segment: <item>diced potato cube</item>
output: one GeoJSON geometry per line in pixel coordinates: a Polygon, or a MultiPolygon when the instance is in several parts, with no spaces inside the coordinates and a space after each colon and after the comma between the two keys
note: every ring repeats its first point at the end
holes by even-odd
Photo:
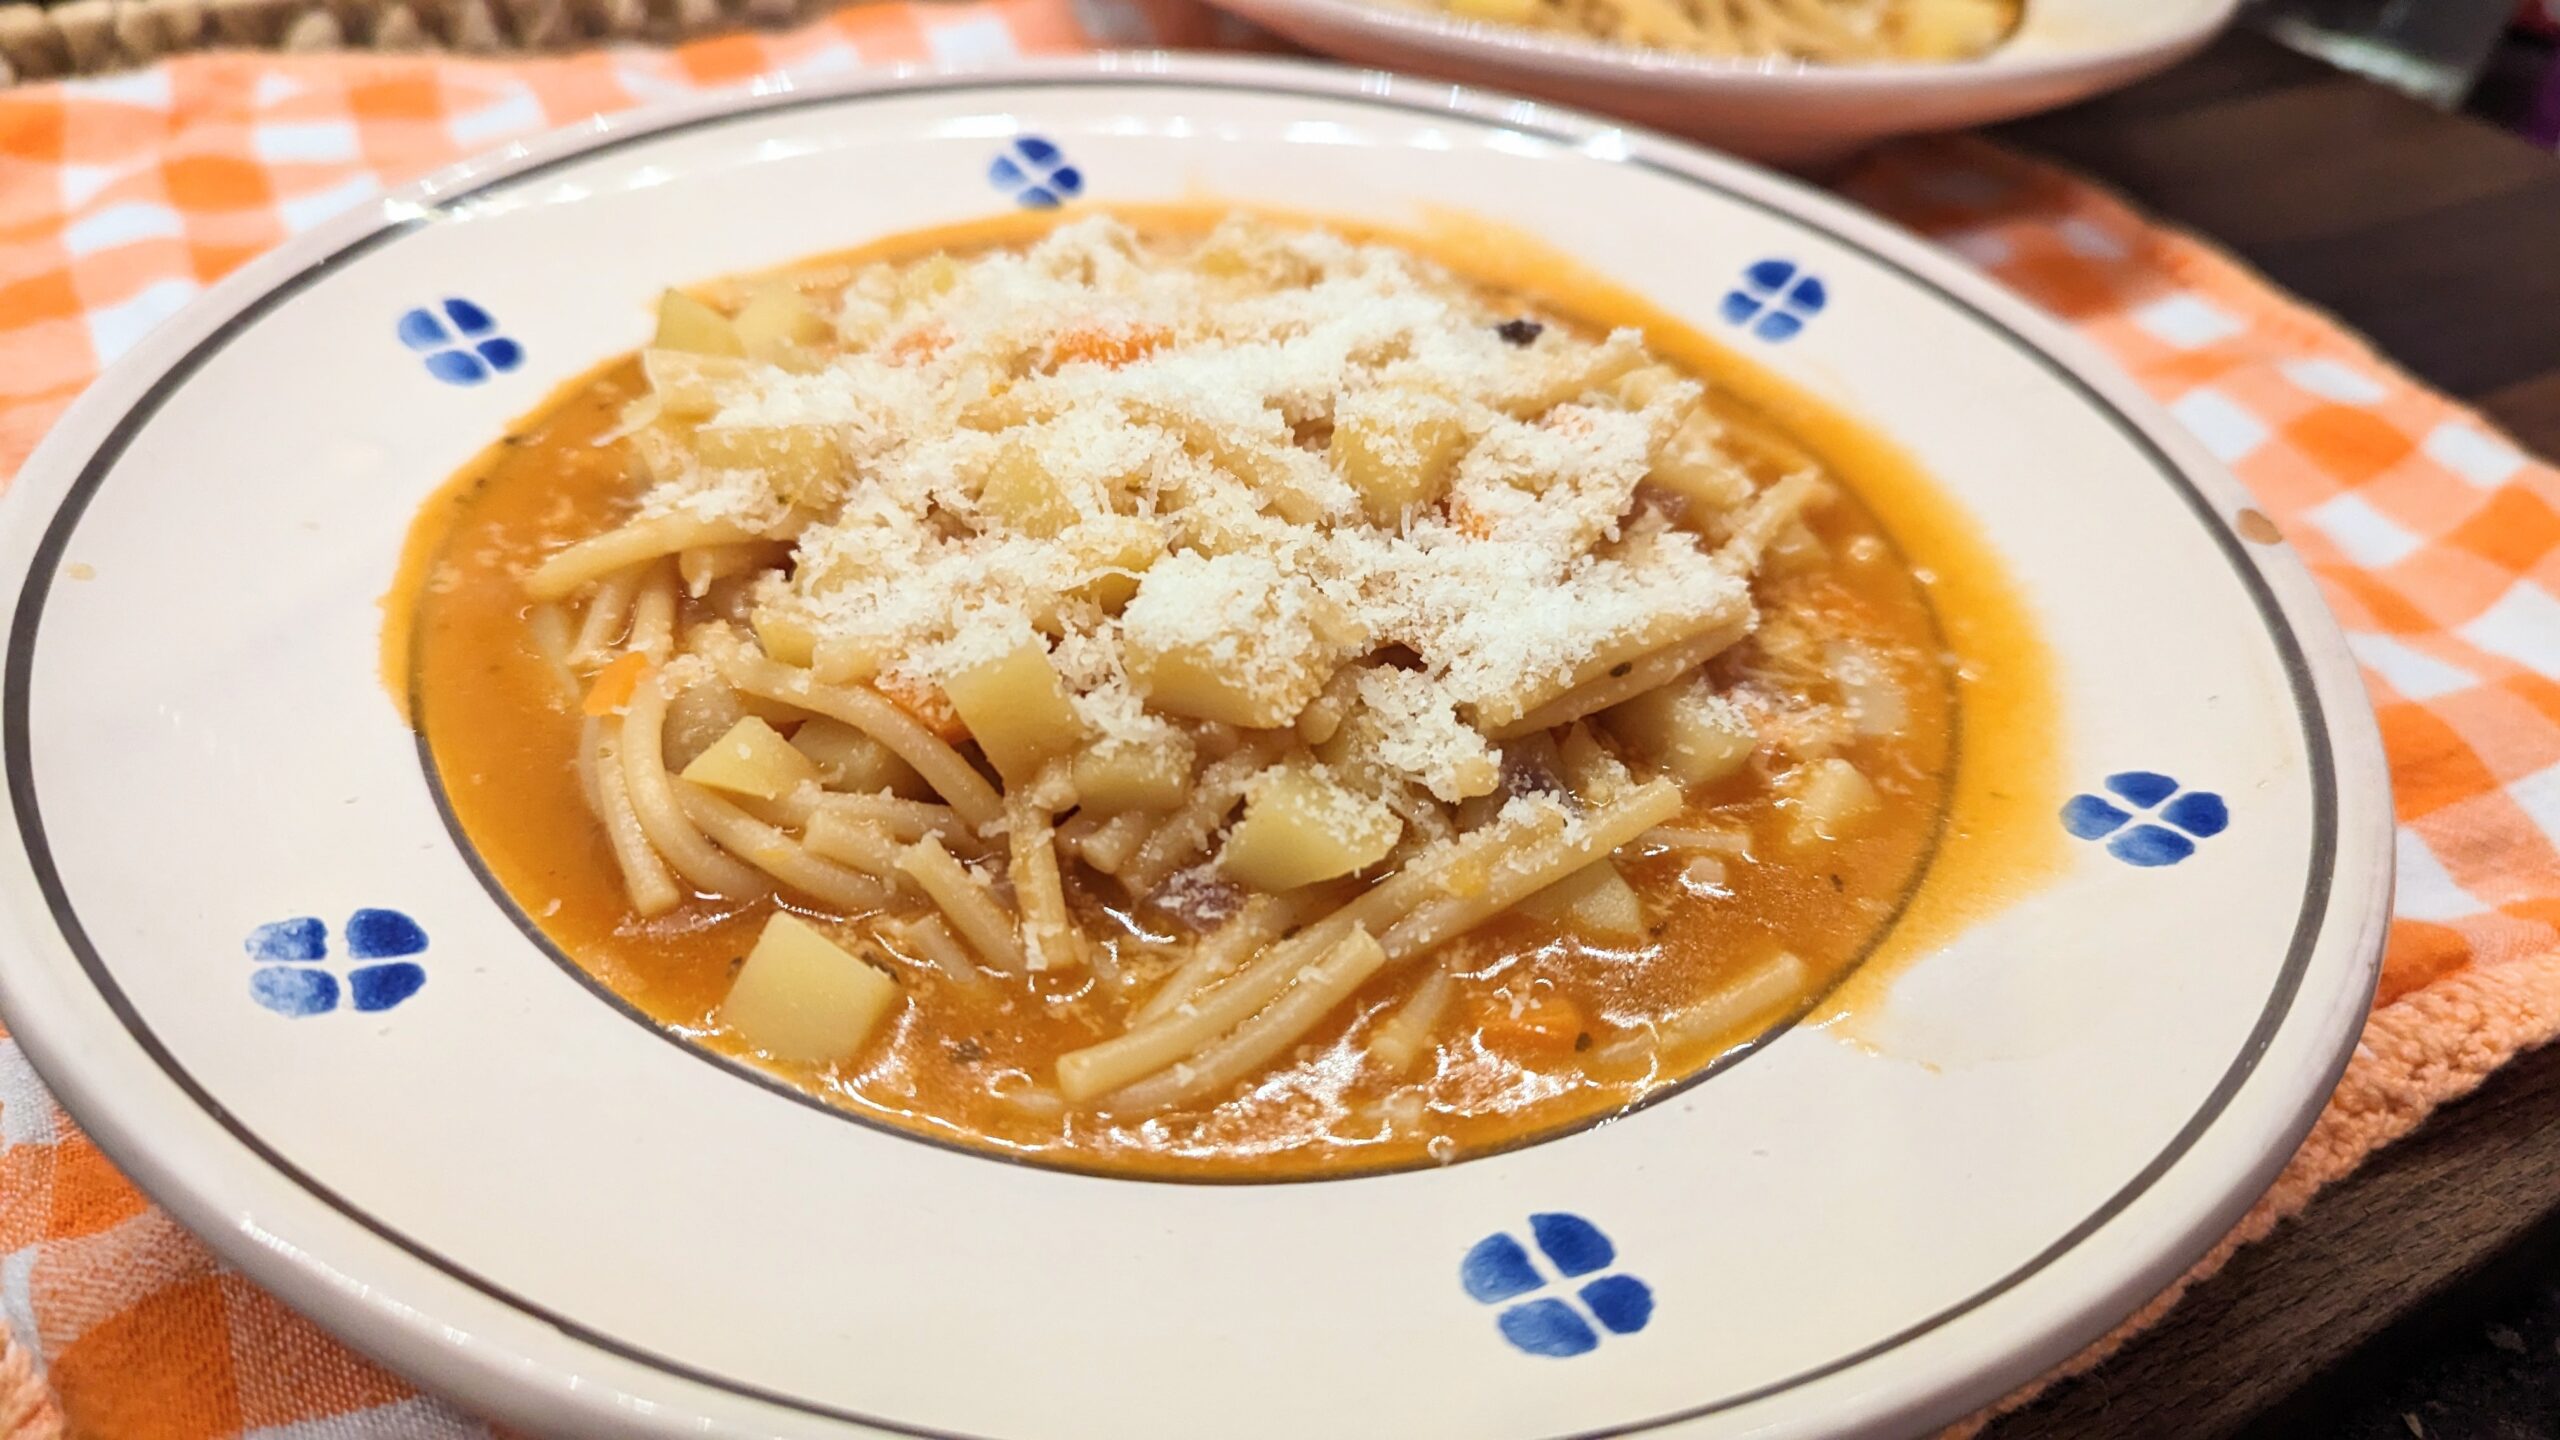
{"type": "Polygon", "coordinates": [[[859,730],[829,717],[812,717],[791,736],[791,744],[814,763],[820,783],[831,790],[872,795],[886,790],[907,798],[928,800],[936,797],[930,787],[916,771],[893,752],[859,730]]]}
{"type": "Polygon", "coordinates": [[[1082,565],[1105,571],[1076,589],[1074,596],[1099,604],[1106,612],[1118,614],[1136,594],[1143,573],[1168,553],[1165,531],[1157,521],[1134,516],[1104,515],[1085,518],[1068,536],[1069,547],[1082,565]]]}
{"type": "Polygon", "coordinates": [[[719,681],[707,681],[686,687],[669,698],[662,735],[662,753],[665,765],[680,771],[720,740],[748,714],[738,693],[719,681]]]}
{"type": "Polygon", "coordinates": [[[775,363],[789,360],[834,338],[834,328],[793,285],[778,282],[759,288],[739,310],[731,324],[745,354],[775,363]]]}
{"type": "Polygon", "coordinates": [[[1561,773],[1577,797],[1589,804],[1603,804],[1612,800],[1632,781],[1627,767],[1601,743],[1590,725],[1577,721],[1568,727],[1558,749],[1561,773]]]}
{"type": "Polygon", "coordinates": [[[657,312],[657,324],[652,346],[659,349],[719,356],[742,357],[747,353],[731,321],[707,303],[672,288],[661,294],[657,312]]]}
{"type": "Polygon", "coordinates": [[[956,286],[961,273],[961,264],[948,254],[937,253],[912,263],[899,272],[895,281],[895,298],[901,309],[947,294],[956,286]]]}
{"type": "Polygon", "coordinates": [[[1034,446],[1020,439],[1009,439],[998,448],[979,491],[979,504],[992,518],[1021,533],[1044,538],[1054,537],[1075,523],[1080,513],[1070,494],[1046,468],[1034,446]]]}
{"type": "Polygon", "coordinates": [[[1304,581],[1285,575],[1269,559],[1241,553],[1208,557],[1186,551],[1151,568],[1124,614],[1124,653],[1132,686],[1159,711],[1253,729],[1287,726],[1321,690],[1334,667],[1335,654],[1314,630],[1319,598],[1304,581]]]}
{"type": "Polygon", "coordinates": [[[1519,902],[1519,911],[1593,935],[1617,939],[1641,937],[1645,932],[1644,916],[1638,895],[1610,860],[1604,857],[1519,902]]]}
{"type": "Polygon", "coordinates": [[[842,491],[845,467],[841,450],[830,427],[810,423],[776,426],[706,426],[695,432],[696,455],[705,466],[717,469],[736,469],[757,471],[780,496],[794,504],[819,505],[833,500],[842,491]]]}
{"type": "Polygon", "coordinates": [[[1747,719],[1736,706],[1697,683],[1660,687],[1604,712],[1602,722],[1634,755],[1688,787],[1720,780],[1738,771],[1749,759],[1757,743],[1747,719]]]}
{"type": "Polygon", "coordinates": [[[779,1060],[809,1063],[838,1063],[853,1056],[898,1000],[898,984],[881,968],[847,951],[799,917],[785,912],[772,915],[740,969],[720,1009],[719,1019],[751,1046],[779,1060]]]}
{"type": "Polygon", "coordinates": [[[1382,802],[1356,794],[1318,772],[1302,767],[1271,771],[1257,781],[1248,796],[1244,814],[1230,832],[1219,859],[1220,869],[1230,878],[1268,892],[1278,892],[1356,872],[1385,858],[1402,832],[1402,820],[1382,802]]]}
{"type": "Polygon", "coordinates": [[[697,354],[675,349],[652,348],[642,353],[643,373],[660,403],[662,417],[675,420],[698,419],[712,415],[720,408],[722,388],[743,378],[748,370],[744,360],[728,357],[697,354]]]}
{"type": "Polygon", "coordinates": [[[1752,492],[1751,476],[1724,453],[1719,442],[1721,427],[1703,408],[1684,419],[1652,457],[1648,480],[1686,499],[1694,509],[1712,514],[1727,511],[1747,500],[1752,492]]]}
{"type": "Polygon", "coordinates": [[[1882,807],[1882,797],[1871,781],[1848,760],[1833,758],[1813,761],[1790,772],[1785,784],[1791,808],[1788,842],[1798,849],[1808,848],[1852,834],[1882,807]]]}
{"type": "Polygon", "coordinates": [[[820,638],[815,647],[810,667],[813,677],[825,684],[855,684],[871,681],[887,668],[895,652],[876,636],[839,636],[820,638]]]}
{"type": "Polygon", "coordinates": [[[1026,638],[1003,657],[980,664],[947,678],[943,688],[955,712],[1008,786],[1031,784],[1046,761],[1070,753],[1082,741],[1083,729],[1070,703],[1062,680],[1044,648],[1036,639],[1026,638]]]}
{"type": "Polygon", "coordinates": [[[1188,796],[1196,749],[1189,736],[1170,728],[1163,736],[1143,739],[1107,738],[1078,752],[1071,770],[1079,800],[1085,808],[1103,813],[1142,810],[1158,811],[1175,808],[1188,796]]]}
{"type": "Polygon", "coordinates": [[[1685,386],[1694,394],[1698,384],[1671,365],[1654,364],[1640,367],[1619,377],[1610,388],[1612,394],[1630,410],[1640,410],[1685,386]]]}
{"type": "Polygon", "coordinates": [[[760,646],[768,657],[787,665],[805,668],[813,663],[817,641],[814,629],[804,618],[767,604],[751,614],[751,624],[760,646]]]}
{"type": "Polygon", "coordinates": [[[1334,467],[1358,494],[1372,524],[1395,526],[1408,511],[1435,502],[1442,494],[1467,437],[1453,408],[1444,401],[1420,391],[1388,391],[1337,416],[1329,451],[1334,467]]]}
{"type": "Polygon", "coordinates": [[[1179,648],[1133,655],[1129,665],[1132,682],[1153,706],[1166,712],[1253,729],[1273,729],[1292,723],[1296,715],[1321,689],[1325,671],[1311,656],[1305,666],[1277,679],[1260,679],[1198,647],[1179,648]]]}
{"type": "Polygon", "coordinates": [[[741,719],[684,767],[681,777],[690,782],[764,800],[777,798],[800,784],[818,779],[818,767],[764,720],[750,715],[741,719]]]}

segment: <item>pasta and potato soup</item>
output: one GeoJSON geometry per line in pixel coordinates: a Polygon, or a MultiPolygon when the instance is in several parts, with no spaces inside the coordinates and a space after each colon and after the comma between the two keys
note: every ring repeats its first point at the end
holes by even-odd
{"type": "Polygon", "coordinates": [[[413,712],[460,825],[522,911],[580,966],[661,1024],[857,1114],[951,1141],[1088,1169],[1274,1178],[1465,1157],[1625,1109],[1801,1010],[1869,951],[1928,862],[1951,784],[1955,686],[1921,581],[1817,437],[1791,432],[1647,342],[1527,293],[1468,280],[1404,242],[1285,219],[1087,215],[1013,238],[895,246],[664,296],[652,346],[577,383],[470,472],[443,509],[406,644],[413,712]]]}

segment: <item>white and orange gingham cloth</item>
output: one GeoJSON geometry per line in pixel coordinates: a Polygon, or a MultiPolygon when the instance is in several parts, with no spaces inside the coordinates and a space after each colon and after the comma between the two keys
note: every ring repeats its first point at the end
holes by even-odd
{"type": "MultiPolygon", "coordinates": [[[[2233,467],[2317,573],[2365,668],[2397,783],[2401,888],[2381,992],[2345,1080],[2290,1169],[2224,1245],[2126,1328],[2151,1322],[2194,1280],[2518,1052],[2560,1031],[2560,471],[2525,456],[2477,416],[2418,385],[2344,331],[2193,239],[2152,223],[2088,184],[1974,140],[1889,147],[1844,180],[1850,196],[1939,240],[2083,331],[2233,467]]],[[[12,474],[65,404],[144,332],[245,259],[432,167],[578,119],[785,70],[808,78],[887,61],[979,62],[1102,45],[1207,43],[1222,36],[1203,16],[1154,3],[1144,16],[1111,0],[873,1],[789,33],[511,62],[438,57],[202,55],[123,75],[0,91],[0,474],[12,474]]],[[[0,1042],[0,1440],[68,1434],[112,1440],[462,1440],[495,1432],[353,1355],[217,1260],[131,1187],[53,1104],[13,1043],[0,1042]]]]}

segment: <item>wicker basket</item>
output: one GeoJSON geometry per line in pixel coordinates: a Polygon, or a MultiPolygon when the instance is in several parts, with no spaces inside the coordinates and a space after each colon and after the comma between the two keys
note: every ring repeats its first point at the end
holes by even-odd
{"type": "Polygon", "coordinates": [[[313,52],[349,49],[400,52],[437,50],[486,55],[556,51],[612,41],[667,42],[738,28],[786,26],[830,6],[832,0],[70,0],[50,7],[21,3],[0,5],[0,84],[110,71],[189,51],[217,47],[313,52]]]}

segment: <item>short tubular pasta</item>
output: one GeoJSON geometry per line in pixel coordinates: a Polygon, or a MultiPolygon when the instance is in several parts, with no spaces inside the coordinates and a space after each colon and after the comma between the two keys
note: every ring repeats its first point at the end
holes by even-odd
{"type": "Polygon", "coordinates": [[[715,662],[734,686],[751,695],[787,703],[841,721],[869,735],[921,774],[963,819],[973,824],[988,824],[1000,819],[1003,805],[995,789],[948,743],[877,693],[854,687],[821,684],[803,672],[732,647],[721,652],[715,662]]]}
{"type": "Polygon", "coordinates": [[[1434,900],[1402,918],[1381,937],[1388,954],[1397,958],[1426,951],[1482,925],[1526,897],[1561,880],[1640,836],[1644,831],[1678,813],[1682,798],[1678,787],[1658,780],[1594,814],[1588,820],[1559,834],[1541,838],[1499,858],[1483,888],[1471,894],[1434,900]]]}
{"type": "Polygon", "coordinates": [[[2020,0],[1675,0],[1527,0],[1439,0],[1459,16],[1581,32],[1631,46],[1717,57],[1799,60],[1838,64],[1960,60],[1998,46],[2018,24],[2020,0]]]}
{"type": "Polygon", "coordinates": [[[636,683],[618,732],[623,781],[640,826],[652,847],[684,878],[702,892],[735,898],[757,894],[766,888],[756,870],[728,856],[704,837],[677,797],[674,780],[665,768],[661,746],[667,700],[661,675],[651,671],[636,683]]]}
{"type": "Polygon", "coordinates": [[[818,857],[781,830],[757,820],[739,808],[697,787],[678,781],[677,799],[689,819],[728,850],[784,884],[851,914],[880,907],[889,899],[890,889],[876,878],[818,857]]]}
{"type": "Polygon", "coordinates": [[[740,523],[699,520],[683,516],[662,516],[636,521],[573,546],[543,561],[525,580],[525,591],[536,600],[560,600],[586,585],[617,572],[691,548],[732,543],[749,538],[753,528],[740,523]]]}
{"type": "Polygon", "coordinates": [[[1009,916],[985,886],[945,849],[936,836],[927,836],[901,852],[897,865],[943,912],[953,929],[992,967],[1011,973],[1030,969],[1009,916]]]}
{"type": "Polygon", "coordinates": [[[899,932],[908,945],[937,967],[946,977],[960,984],[977,985],[984,980],[965,949],[938,916],[921,916],[903,925],[899,932]]]}
{"type": "Polygon", "coordinates": [[[633,597],[630,626],[625,642],[625,649],[647,656],[652,662],[663,663],[672,653],[677,604],[676,579],[672,567],[662,561],[648,568],[633,597]]]}
{"type": "Polygon", "coordinates": [[[620,752],[620,724],[589,721],[583,770],[592,778],[594,804],[621,872],[634,910],[645,918],[673,909],[682,899],[665,863],[642,827],[629,794],[620,752]]]}
{"type": "Polygon", "coordinates": [[[803,844],[813,854],[887,880],[894,880],[904,873],[897,864],[904,846],[885,826],[830,807],[814,807],[803,827],[803,844]]]}
{"type": "Polygon", "coordinates": [[[567,616],[557,604],[542,603],[532,607],[526,618],[527,638],[557,685],[557,696],[563,706],[575,706],[584,694],[572,659],[575,639],[567,616]]]}
{"type": "Polygon", "coordinates": [[[1365,929],[1354,927],[1319,956],[1278,999],[1216,1042],[1153,1079],[1130,1086],[1110,1102],[1119,1109],[1143,1111],[1180,1103],[1228,1088],[1296,1042],[1387,962],[1387,954],[1365,929]]]}
{"type": "Polygon", "coordinates": [[[1144,893],[1202,854],[1212,834],[1241,800],[1248,784],[1268,766],[1277,749],[1277,742],[1257,739],[1236,753],[1213,763],[1196,777],[1192,797],[1182,809],[1154,824],[1129,860],[1115,870],[1132,891],[1144,893]]]}
{"type": "Polygon", "coordinates": [[[827,793],[813,801],[813,810],[852,822],[874,826],[894,839],[907,843],[931,834],[961,853],[974,853],[982,847],[974,832],[961,822],[952,807],[883,794],[827,793]]]}
{"type": "Polygon", "coordinates": [[[1401,1075],[1413,1065],[1430,1042],[1457,991],[1457,981],[1449,970],[1436,966],[1405,1001],[1378,1024],[1367,1042],[1368,1053],[1391,1074],[1401,1075]]]}
{"type": "Polygon", "coordinates": [[[1068,909],[1049,816],[1029,794],[1008,795],[1006,805],[1011,879],[1022,916],[1021,935],[1028,968],[1039,971],[1075,968],[1086,961],[1085,937],[1068,909]]]}
{"type": "Polygon", "coordinates": [[[1300,965],[1354,930],[1382,930],[1469,870],[1488,866],[1504,848],[1547,834],[1565,824],[1561,813],[1545,809],[1486,828],[1437,856],[1413,862],[1354,901],[1274,947],[1222,983],[1116,1038],[1064,1056],[1057,1065],[1061,1091],[1071,1100],[1090,1099],[1138,1077],[1172,1065],[1251,1016],[1289,986],[1300,965]]]}
{"type": "Polygon", "coordinates": [[[1171,1012],[1231,972],[1248,957],[1281,936],[1322,898],[1314,894],[1279,896],[1263,894],[1248,898],[1240,913],[1197,943],[1189,957],[1163,980],[1153,994],[1129,1014],[1132,1024],[1143,1024],[1171,1012]]]}
{"type": "Polygon", "coordinates": [[[584,609],[580,626],[568,650],[569,658],[579,664],[597,665],[618,651],[618,642],[625,632],[641,576],[641,567],[634,566],[607,574],[596,581],[584,609]]]}
{"type": "Polygon", "coordinates": [[[1490,738],[1503,739],[1553,730],[1594,713],[1659,688],[1692,671],[1740,640],[1746,628],[1743,617],[1735,617],[1662,646],[1548,699],[1534,709],[1489,731],[1490,738]]]}

